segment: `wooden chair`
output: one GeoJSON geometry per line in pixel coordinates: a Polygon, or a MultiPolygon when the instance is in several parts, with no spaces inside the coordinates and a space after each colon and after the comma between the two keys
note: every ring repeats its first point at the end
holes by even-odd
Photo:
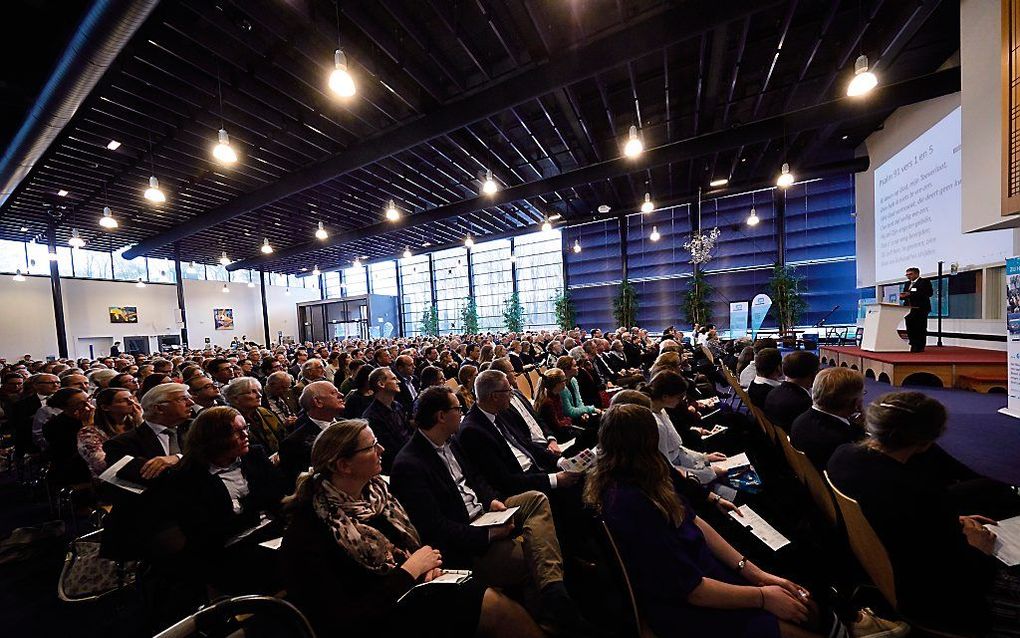
{"type": "Polygon", "coordinates": [[[812,499],[832,527],[836,526],[838,522],[835,503],[832,495],[818,471],[804,453],[794,447],[785,432],[777,431],[776,434],[785,456],[794,474],[807,489],[812,499]]]}
{"type": "Polygon", "coordinates": [[[459,381],[455,378],[451,378],[446,381],[446,385],[456,392],[460,386],[459,381]]]}
{"type": "Polygon", "coordinates": [[[528,379],[530,380],[532,388],[536,393],[542,379],[541,373],[534,369],[528,372],[528,379]]]}
{"type": "Polygon", "coordinates": [[[530,400],[532,399],[532,389],[528,379],[523,375],[516,375],[516,383],[517,387],[524,396],[530,400]]]}
{"type": "Polygon", "coordinates": [[[618,596],[624,599],[624,609],[618,610],[621,614],[627,616],[619,629],[626,631],[623,635],[632,638],[656,638],[641,616],[627,570],[611,532],[605,522],[600,519],[597,523],[600,533],[601,554],[610,574],[607,580],[611,580],[610,589],[618,589],[618,596]]]}

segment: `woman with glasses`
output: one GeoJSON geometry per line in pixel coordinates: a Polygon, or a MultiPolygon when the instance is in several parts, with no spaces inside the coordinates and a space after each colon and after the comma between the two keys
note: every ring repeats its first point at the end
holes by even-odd
{"type": "Polygon", "coordinates": [[[123,388],[105,388],[95,395],[95,412],[92,424],[86,424],[77,433],[77,448],[79,453],[89,466],[93,478],[97,478],[107,467],[105,452],[102,447],[103,443],[111,438],[136,427],[142,423],[142,407],[130,390],[123,388]]]}
{"type": "Polygon", "coordinates": [[[253,443],[260,445],[274,464],[278,462],[279,443],[287,436],[285,427],[278,417],[269,409],[262,407],[262,385],[257,379],[250,377],[241,377],[232,380],[220,390],[230,406],[239,411],[248,425],[253,443]]]}
{"type": "Polygon", "coordinates": [[[284,578],[289,599],[306,615],[318,635],[423,636],[427,637],[508,636],[537,637],[543,635],[524,609],[510,599],[472,579],[459,584],[441,583],[415,588],[440,576],[443,562],[439,551],[423,545],[403,506],[390,493],[386,482],[380,478],[382,449],[366,420],[352,419],[333,423],[314,441],[311,471],[299,475],[295,493],[284,501],[290,519],[281,547],[284,578]]]}

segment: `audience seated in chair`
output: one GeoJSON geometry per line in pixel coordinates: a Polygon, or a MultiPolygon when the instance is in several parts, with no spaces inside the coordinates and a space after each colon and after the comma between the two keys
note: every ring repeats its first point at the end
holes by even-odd
{"type": "Polygon", "coordinates": [[[43,425],[43,433],[48,443],[48,453],[50,460],[50,470],[47,478],[51,486],[69,486],[90,482],[91,474],[88,464],[78,452],[77,437],[80,430],[85,426],[91,426],[95,409],[87,392],[74,388],[62,388],[47,399],[47,406],[59,411],[43,425]]]}
{"type": "Polygon", "coordinates": [[[126,389],[108,388],[98,392],[95,396],[96,407],[92,424],[86,424],[77,432],[77,452],[87,463],[94,479],[107,469],[106,454],[102,445],[111,438],[133,429],[142,423],[142,407],[133,394],[126,389]]]}
{"type": "Polygon", "coordinates": [[[859,372],[844,368],[826,368],[817,373],[811,388],[812,406],[794,421],[789,434],[791,443],[796,449],[802,451],[820,472],[825,469],[833,452],[842,444],[861,440],[864,436],[863,419],[861,415],[864,390],[864,378],[859,372]]]}
{"type": "Polygon", "coordinates": [[[811,388],[819,368],[819,359],[813,352],[799,350],[786,356],[782,363],[782,371],[785,378],[780,385],[769,391],[762,410],[772,423],[788,434],[795,419],[812,407],[811,388]]]}
{"type": "Polygon", "coordinates": [[[755,376],[747,389],[747,393],[753,405],[761,409],[765,407],[765,402],[769,393],[780,385],[783,376],[782,367],[783,358],[779,350],[772,348],[764,348],[755,355],[755,376]]]}
{"type": "Polygon", "coordinates": [[[505,415],[512,421],[516,421],[519,427],[527,430],[533,443],[546,446],[549,451],[558,455],[560,451],[554,431],[549,430],[530,402],[517,387],[518,377],[509,358],[508,357],[494,359],[490,369],[501,371],[506,375],[511,387],[511,404],[505,415]]]}
{"type": "Polygon", "coordinates": [[[362,416],[369,423],[385,450],[382,454],[383,472],[388,474],[397,453],[410,437],[411,433],[410,419],[403,407],[396,399],[400,390],[399,380],[389,367],[381,367],[372,371],[369,380],[369,385],[373,391],[374,400],[366,409],[362,416]]]}

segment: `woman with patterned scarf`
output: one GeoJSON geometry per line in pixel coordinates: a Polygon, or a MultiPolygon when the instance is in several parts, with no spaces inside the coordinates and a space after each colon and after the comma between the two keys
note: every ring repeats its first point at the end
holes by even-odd
{"type": "Polygon", "coordinates": [[[420,583],[427,583],[441,574],[442,557],[438,551],[422,544],[402,505],[390,493],[386,482],[380,477],[382,448],[365,420],[355,419],[334,422],[319,435],[312,448],[311,471],[299,475],[295,493],[284,501],[290,518],[281,549],[282,565],[288,597],[307,616],[318,635],[369,635],[383,637],[405,635],[432,637],[504,636],[541,637],[541,631],[523,608],[510,599],[472,579],[459,584],[438,584],[409,591],[420,583]]]}

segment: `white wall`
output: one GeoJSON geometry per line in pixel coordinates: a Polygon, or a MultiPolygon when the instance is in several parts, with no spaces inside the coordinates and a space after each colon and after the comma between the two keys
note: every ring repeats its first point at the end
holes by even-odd
{"type": "MultiPolygon", "coordinates": [[[[176,298],[175,286],[166,284],[148,284],[143,288],[137,288],[133,282],[83,280],[62,278],[61,282],[69,356],[89,356],[88,348],[77,348],[79,338],[110,337],[115,341],[124,341],[125,336],[150,336],[175,334],[179,332],[175,318],[176,298]],[[136,306],[138,314],[138,324],[112,324],[109,319],[109,308],[113,306],[136,306]]],[[[153,337],[149,341],[150,350],[157,351],[157,345],[153,337]]],[[[108,354],[108,349],[101,353],[108,354]]]]}
{"type": "Polygon", "coordinates": [[[261,303],[258,286],[249,289],[245,283],[229,283],[229,293],[222,293],[223,282],[211,281],[184,280],[185,303],[189,342],[192,348],[200,348],[208,337],[211,345],[228,346],[235,337],[240,338],[244,335],[257,342],[261,342],[263,337],[261,303]],[[213,309],[228,308],[233,309],[234,330],[215,330],[213,309]]]}
{"type": "MultiPolygon", "coordinates": [[[[320,293],[318,289],[290,288],[290,295],[286,295],[286,289],[278,286],[267,286],[267,305],[270,323],[271,341],[277,343],[279,331],[283,333],[284,338],[293,337],[296,341],[299,337],[297,312],[296,303],[320,299],[320,293]]],[[[262,335],[261,318],[258,335],[262,335]]],[[[262,340],[260,336],[258,341],[262,340]]]]}
{"type": "Polygon", "coordinates": [[[13,282],[10,275],[2,275],[0,279],[0,356],[9,359],[19,358],[26,353],[39,357],[57,354],[55,323],[49,277],[26,276],[26,282],[13,282]]]}

